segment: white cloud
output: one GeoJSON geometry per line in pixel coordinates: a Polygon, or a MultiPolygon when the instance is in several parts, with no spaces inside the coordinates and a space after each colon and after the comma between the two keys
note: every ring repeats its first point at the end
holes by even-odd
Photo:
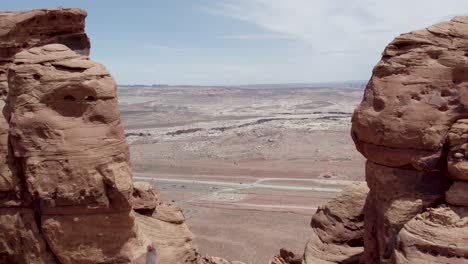
{"type": "Polygon", "coordinates": [[[292,37],[322,49],[342,50],[350,46],[363,45],[379,43],[395,36],[395,34],[417,29],[459,15],[468,14],[468,1],[464,0],[335,0],[238,0],[234,1],[223,0],[210,11],[217,14],[252,23],[270,32],[292,37]]]}
{"type": "Polygon", "coordinates": [[[378,60],[381,52],[387,43],[400,33],[416,30],[453,17],[457,15],[468,15],[468,0],[316,0],[219,0],[215,6],[210,9],[211,13],[252,24],[265,31],[264,35],[278,35],[296,41],[302,53],[304,67],[313,68],[328,64],[335,73],[321,76],[331,79],[353,78],[349,74],[357,75],[355,79],[368,77],[372,67],[378,60]],[[361,67],[358,71],[354,70],[350,72],[346,67],[361,67]],[[315,62],[306,63],[315,58],[315,62]]]}

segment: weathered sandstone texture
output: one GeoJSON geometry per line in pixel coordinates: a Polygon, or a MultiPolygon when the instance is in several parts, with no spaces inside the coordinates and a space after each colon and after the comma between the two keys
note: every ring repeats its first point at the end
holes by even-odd
{"type": "Polygon", "coordinates": [[[270,263],[271,264],[301,264],[302,262],[302,256],[294,253],[286,249],[282,249],[284,248],[280,249],[280,253],[276,256],[273,259],[270,263]]]}
{"type": "MultiPolygon", "coordinates": [[[[133,210],[141,214],[148,215],[152,215],[154,212],[159,201],[157,194],[152,185],[148,182],[134,182],[133,188],[132,201],[133,210]]],[[[162,202],[160,207],[163,206],[162,202]]]]}
{"type": "Polygon", "coordinates": [[[21,12],[0,12],[0,108],[3,112],[0,116],[0,165],[0,206],[24,206],[20,204],[26,202],[23,196],[23,192],[16,166],[17,162],[13,159],[8,142],[8,132],[10,113],[10,108],[4,104],[8,93],[7,74],[8,69],[14,58],[15,54],[25,49],[50,43],[61,43],[66,44],[73,50],[82,54],[88,55],[90,46],[89,41],[84,31],[84,19],[87,13],[79,9],[49,9],[47,10],[37,10],[21,12]]]}
{"type": "Polygon", "coordinates": [[[400,35],[385,48],[381,61],[375,66],[372,76],[365,90],[363,101],[356,109],[352,119],[352,135],[357,148],[367,159],[366,180],[370,190],[365,207],[364,233],[365,263],[468,263],[468,219],[466,213],[468,209],[468,164],[466,160],[468,141],[468,59],[468,17],[456,17],[450,21],[437,24],[424,29],[400,35]]]}
{"type": "Polygon", "coordinates": [[[128,148],[120,122],[116,93],[116,84],[104,66],[89,59],[90,43],[84,31],[85,12],[79,9],[58,8],[18,12],[0,12],[0,107],[2,111],[0,118],[0,263],[36,264],[97,263],[146,263],[146,259],[157,259],[158,263],[198,263],[202,261],[193,242],[193,236],[186,225],[182,212],[176,208],[162,203],[149,183],[132,183],[128,148]]]}
{"type": "Polygon", "coordinates": [[[341,263],[345,264],[360,263],[364,249],[363,235],[364,237],[364,217],[363,212],[367,194],[369,190],[365,183],[351,185],[343,190],[339,195],[324,206],[318,209],[311,222],[313,230],[312,237],[306,245],[302,263],[305,264],[328,264],[341,263]]]}
{"type": "Polygon", "coordinates": [[[136,264],[221,263],[230,263],[220,258],[200,256],[181,209],[161,202],[152,185],[146,182],[133,183],[129,162],[129,151],[120,121],[116,92],[116,83],[104,66],[89,59],[90,43],[84,31],[85,11],[78,9],[59,8],[16,12],[0,12],[0,107],[2,111],[0,118],[0,264],[57,264],[132,263],[136,264]]]}
{"type": "Polygon", "coordinates": [[[206,257],[201,258],[201,263],[199,264],[245,264],[245,263],[237,261],[228,261],[222,258],[217,257],[205,256],[206,257]]]}
{"type": "Polygon", "coordinates": [[[34,211],[41,236],[47,244],[51,252],[60,263],[130,262],[145,253],[146,241],[139,233],[132,210],[130,199],[132,195],[132,180],[128,160],[128,150],[120,123],[116,94],[116,85],[104,66],[92,61],[85,55],[81,55],[60,44],[49,44],[44,46],[34,47],[17,53],[8,69],[8,84],[7,107],[9,111],[9,144],[12,156],[17,166],[17,175],[23,187],[23,203],[34,211]]]}

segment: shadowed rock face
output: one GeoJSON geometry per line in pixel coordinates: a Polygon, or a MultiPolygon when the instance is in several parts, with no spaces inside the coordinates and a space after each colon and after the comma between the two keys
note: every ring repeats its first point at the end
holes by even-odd
{"type": "Polygon", "coordinates": [[[468,168],[466,160],[468,141],[467,111],[468,103],[468,17],[456,17],[450,21],[437,24],[422,30],[400,35],[385,48],[382,59],[375,67],[371,78],[366,88],[362,102],[355,111],[352,120],[352,135],[358,150],[368,159],[366,167],[366,179],[370,190],[364,210],[365,218],[365,263],[468,263],[467,255],[468,245],[465,240],[468,229],[466,225],[468,182],[468,168]]]}

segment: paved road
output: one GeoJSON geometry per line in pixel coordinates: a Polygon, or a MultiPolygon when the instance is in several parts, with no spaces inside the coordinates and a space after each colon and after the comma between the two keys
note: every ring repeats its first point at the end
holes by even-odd
{"type": "MultiPolygon", "coordinates": [[[[176,175],[169,175],[172,177],[163,178],[159,175],[154,175],[147,173],[134,173],[134,180],[138,180],[149,181],[157,185],[158,182],[163,183],[175,183],[196,184],[222,186],[227,187],[222,189],[206,194],[191,197],[187,199],[175,201],[175,205],[181,205],[192,202],[198,204],[209,203],[210,198],[214,198],[223,193],[228,193],[248,189],[258,188],[263,189],[270,189],[283,190],[292,192],[297,191],[310,191],[328,193],[337,193],[341,191],[342,187],[356,182],[356,181],[317,179],[291,178],[257,178],[249,176],[235,176],[244,179],[254,180],[251,182],[243,183],[222,181],[223,178],[232,179],[234,176],[219,176],[197,175],[192,177],[195,179],[186,179],[188,175],[180,175],[178,179],[176,175]],[[265,184],[269,181],[294,181],[303,182],[309,186],[299,186],[279,185],[265,184]],[[198,180],[197,177],[218,179],[220,180],[198,180]],[[337,186],[335,187],[312,186],[318,185],[337,186]]],[[[247,209],[272,209],[289,211],[294,209],[301,210],[314,210],[317,208],[312,206],[267,204],[262,204],[233,201],[224,201],[224,204],[233,205],[247,209]]],[[[223,204],[215,199],[211,199],[214,204],[223,204]]]]}

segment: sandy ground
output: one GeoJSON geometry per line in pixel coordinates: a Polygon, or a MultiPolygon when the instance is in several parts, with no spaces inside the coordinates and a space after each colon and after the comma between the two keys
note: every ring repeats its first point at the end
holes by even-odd
{"type": "Polygon", "coordinates": [[[349,134],[351,112],[361,99],[363,88],[336,87],[320,88],[262,87],[254,89],[217,87],[119,87],[119,97],[123,124],[129,141],[135,180],[152,181],[162,198],[183,208],[190,228],[194,232],[202,254],[208,254],[251,263],[266,263],[282,246],[301,253],[308,238],[310,217],[318,206],[325,203],[345,186],[364,179],[364,160],[355,149],[349,134]]]}

